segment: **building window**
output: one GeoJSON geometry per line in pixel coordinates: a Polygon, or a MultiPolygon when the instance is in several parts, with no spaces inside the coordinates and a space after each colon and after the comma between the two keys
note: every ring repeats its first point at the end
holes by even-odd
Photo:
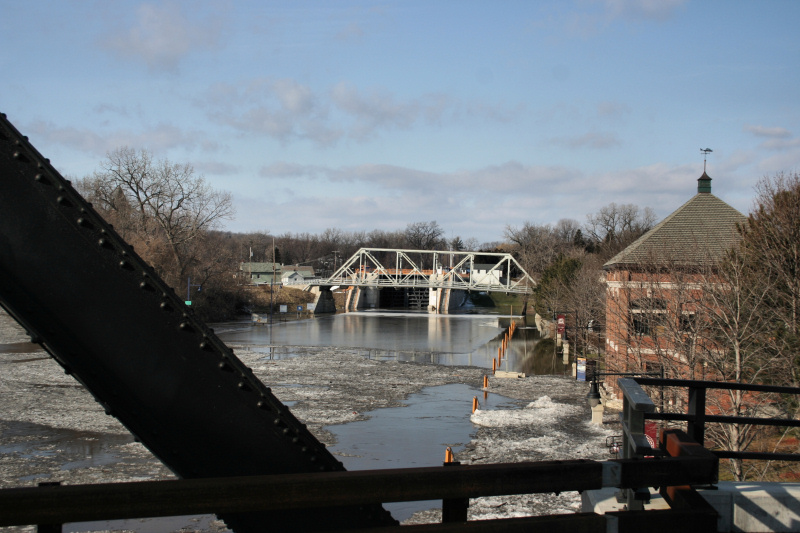
{"type": "Polygon", "coordinates": [[[660,322],[667,311],[666,301],[656,298],[642,298],[631,302],[629,309],[630,315],[630,324],[631,330],[635,335],[642,336],[652,336],[661,327],[660,322]]]}
{"type": "Polygon", "coordinates": [[[683,312],[680,318],[680,331],[685,332],[691,332],[695,331],[696,325],[696,313],[683,312]]]}

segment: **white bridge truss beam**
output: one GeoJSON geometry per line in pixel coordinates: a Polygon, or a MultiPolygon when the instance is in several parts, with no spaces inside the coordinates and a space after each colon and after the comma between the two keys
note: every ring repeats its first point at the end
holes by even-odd
{"type": "Polygon", "coordinates": [[[344,286],[408,288],[443,288],[461,290],[531,294],[536,284],[511,254],[458,251],[417,250],[374,248],[361,248],[328,278],[305,282],[307,284],[327,286],[344,286]],[[475,271],[476,257],[485,262],[488,258],[494,262],[491,267],[479,273],[475,271]],[[394,265],[387,268],[384,263],[394,265]],[[378,257],[382,257],[384,262],[379,261],[378,257]]]}

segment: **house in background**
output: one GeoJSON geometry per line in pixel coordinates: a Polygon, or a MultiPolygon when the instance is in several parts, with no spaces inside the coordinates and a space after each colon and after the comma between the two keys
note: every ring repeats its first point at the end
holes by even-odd
{"type": "MultiPolygon", "coordinates": [[[[609,372],[662,372],[666,377],[702,379],[704,370],[697,352],[699,343],[698,306],[704,284],[713,282],[714,264],[740,240],[738,225],[744,223],[746,217],[711,193],[711,179],[705,172],[698,180],[697,194],[641,237],[610,260],[603,266],[606,276],[606,367],[609,372]]],[[[615,389],[616,379],[611,375],[606,381],[615,389]]]]}
{"type": "Polygon", "coordinates": [[[312,279],[316,279],[315,272],[313,267],[304,265],[284,265],[280,275],[281,284],[285,285],[302,284],[312,279]]]}
{"type": "Polygon", "coordinates": [[[239,268],[240,276],[244,279],[246,284],[261,285],[261,284],[280,283],[281,273],[283,265],[279,263],[263,262],[241,262],[239,268]]]}
{"type": "Polygon", "coordinates": [[[311,279],[315,279],[315,273],[313,267],[302,265],[284,265],[279,263],[263,262],[241,262],[239,268],[240,277],[245,280],[245,283],[255,285],[271,284],[282,285],[300,284],[311,279]]]}
{"type": "Polygon", "coordinates": [[[473,265],[473,269],[471,273],[471,281],[476,284],[487,285],[501,285],[501,279],[502,269],[498,268],[492,270],[497,264],[479,264],[477,263],[473,265]]]}

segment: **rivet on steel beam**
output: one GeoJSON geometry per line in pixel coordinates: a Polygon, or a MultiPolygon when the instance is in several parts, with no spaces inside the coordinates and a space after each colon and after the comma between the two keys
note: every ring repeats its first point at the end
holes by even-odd
{"type": "Polygon", "coordinates": [[[16,151],[13,154],[14,159],[16,159],[22,162],[29,162],[29,160],[22,152],[16,151]]]}
{"type": "Polygon", "coordinates": [[[51,185],[50,181],[48,180],[46,175],[39,173],[34,176],[34,180],[39,183],[47,185],[51,185]]]}
{"type": "Polygon", "coordinates": [[[225,362],[223,361],[218,364],[218,368],[225,371],[230,370],[230,369],[229,365],[225,362]]]}
{"type": "Polygon", "coordinates": [[[269,403],[263,400],[259,400],[256,405],[259,409],[266,410],[270,410],[270,406],[269,403]]]}
{"type": "Polygon", "coordinates": [[[61,195],[57,197],[56,201],[61,205],[68,207],[72,206],[72,205],[68,198],[63,195],[61,195]]]}
{"type": "MultiPolygon", "coordinates": [[[[164,310],[165,311],[170,311],[172,310],[168,302],[161,302],[159,305],[160,309],[164,310]]],[[[204,348],[203,344],[202,342],[200,348],[204,348]]]]}
{"type": "Polygon", "coordinates": [[[179,328],[182,330],[187,331],[191,331],[192,328],[190,323],[186,321],[179,323],[179,328]]]}

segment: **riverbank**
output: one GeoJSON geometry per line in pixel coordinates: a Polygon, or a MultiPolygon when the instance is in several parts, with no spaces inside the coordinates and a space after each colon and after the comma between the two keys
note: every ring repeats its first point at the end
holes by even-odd
{"type": "MultiPolygon", "coordinates": [[[[65,484],[136,481],[171,478],[172,474],[139,443],[135,443],[123,426],[106,414],[86,390],[36,346],[29,344],[24,332],[5,313],[0,313],[0,431],[0,487],[34,486],[42,481],[60,481],[65,484]]],[[[325,445],[333,445],[336,437],[325,427],[366,419],[378,408],[402,406],[405,398],[427,387],[457,383],[473,386],[478,396],[485,369],[470,367],[369,360],[355,350],[306,347],[296,349],[298,356],[276,361],[243,346],[231,345],[240,359],[283,401],[291,404],[291,409],[325,445]]],[[[477,428],[471,441],[455,457],[464,464],[569,459],[606,459],[605,436],[616,433],[618,428],[592,426],[585,400],[588,385],[560,376],[534,376],[521,379],[489,378],[489,391],[515,400],[517,408],[498,411],[478,410],[471,418],[477,428]]],[[[504,517],[577,511],[578,493],[480,498],[470,502],[470,519],[504,517]]],[[[218,521],[206,521],[194,530],[191,522],[174,529],[221,532],[225,527],[218,521]]],[[[438,521],[439,511],[420,512],[405,523],[438,521]]],[[[465,412],[469,410],[472,398],[465,398],[465,412]]]]}

